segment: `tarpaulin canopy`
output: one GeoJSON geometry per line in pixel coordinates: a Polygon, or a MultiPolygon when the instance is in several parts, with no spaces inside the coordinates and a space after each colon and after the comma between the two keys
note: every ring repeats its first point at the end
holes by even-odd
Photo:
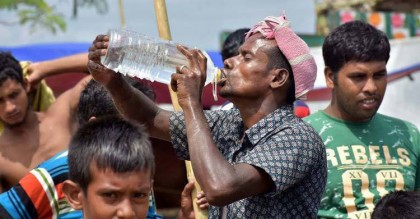
{"type": "MultiPolygon", "coordinates": [[[[12,53],[17,59],[21,60],[34,61],[32,62],[48,60],[58,58],[73,54],[87,52],[91,44],[89,43],[83,43],[68,42],[64,43],[58,43],[40,44],[36,44],[17,46],[10,47],[6,46],[0,46],[0,51],[8,51],[12,53]]],[[[223,67],[222,57],[218,51],[206,51],[216,66],[223,67]]]]}

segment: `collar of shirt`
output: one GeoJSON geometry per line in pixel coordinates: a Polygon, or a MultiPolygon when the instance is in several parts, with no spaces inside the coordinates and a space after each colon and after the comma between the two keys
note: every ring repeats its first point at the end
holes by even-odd
{"type": "Polygon", "coordinates": [[[296,119],[293,112],[293,105],[285,105],[280,107],[259,121],[246,131],[245,132],[251,144],[255,145],[262,139],[267,135],[276,130],[280,130],[284,128],[286,124],[290,122],[291,120],[296,119]]]}

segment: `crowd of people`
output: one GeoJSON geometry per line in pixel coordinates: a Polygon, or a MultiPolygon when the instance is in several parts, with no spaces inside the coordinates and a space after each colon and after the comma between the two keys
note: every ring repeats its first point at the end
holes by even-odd
{"type": "MultiPolygon", "coordinates": [[[[238,29],[228,37],[222,50],[224,65],[218,85],[219,95],[230,102],[219,110],[203,110],[201,98],[206,75],[206,58],[200,50],[177,46],[178,50],[188,58],[189,66],[177,66],[172,76],[171,87],[176,93],[183,112],[173,112],[161,108],[154,102],[154,93],[148,85],[114,72],[101,64],[100,57],[107,53],[109,35],[97,35],[88,52],[55,60],[31,64],[20,62],[7,52],[0,52],[0,120],[3,124],[0,136],[0,218],[163,218],[157,213],[153,191],[156,147],[149,141],[154,138],[169,142],[179,160],[191,160],[195,177],[202,189],[197,202],[200,208],[209,212],[209,218],[419,218],[420,186],[420,134],[418,128],[409,122],[378,113],[387,85],[387,64],[390,53],[389,40],[383,32],[364,22],[354,21],[342,24],[328,35],[323,43],[324,73],[326,82],[332,93],[331,101],[327,108],[311,114],[302,101],[313,87],[317,75],[317,66],[307,44],[290,28],[290,22],[283,16],[266,18],[251,28],[238,29]],[[47,76],[76,71],[88,74],[78,84],[55,99],[43,80],[47,76]]],[[[177,218],[195,218],[191,194],[195,183],[191,181],[187,183],[179,197],[180,203],[177,218]]]]}

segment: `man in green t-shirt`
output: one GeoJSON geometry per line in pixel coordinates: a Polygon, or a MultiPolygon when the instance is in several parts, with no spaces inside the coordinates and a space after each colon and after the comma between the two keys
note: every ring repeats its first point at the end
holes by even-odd
{"type": "Polygon", "coordinates": [[[326,147],[328,167],[328,178],[326,188],[317,217],[324,218],[370,218],[376,202],[385,195],[394,190],[420,190],[420,184],[420,135],[417,127],[411,123],[377,113],[385,92],[387,84],[387,73],[386,64],[389,58],[390,44],[385,34],[368,24],[358,21],[354,21],[342,25],[329,34],[326,38],[323,47],[323,55],[325,63],[325,74],[327,86],[332,89],[332,99],[330,104],[325,110],[317,112],[305,118],[317,131],[322,138],[326,147]]]}

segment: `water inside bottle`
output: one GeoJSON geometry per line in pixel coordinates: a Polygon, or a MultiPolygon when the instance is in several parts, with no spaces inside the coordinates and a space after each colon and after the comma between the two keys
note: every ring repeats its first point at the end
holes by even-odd
{"type": "Polygon", "coordinates": [[[119,47],[112,47],[108,48],[107,56],[103,61],[103,63],[106,67],[118,72],[128,75],[159,82],[169,84],[171,78],[171,74],[175,73],[176,66],[183,65],[188,65],[189,63],[186,57],[177,50],[175,45],[168,46],[168,44],[154,43],[140,43],[136,44],[119,47]]]}
{"type": "MultiPolygon", "coordinates": [[[[176,72],[176,67],[184,65],[189,67],[189,61],[176,47],[175,43],[168,41],[164,41],[143,35],[127,30],[119,31],[110,31],[110,44],[108,48],[107,55],[101,59],[102,64],[108,68],[125,75],[142,79],[146,79],[152,81],[157,81],[162,83],[169,84],[171,80],[171,75],[176,72]]],[[[207,59],[207,79],[205,83],[206,84],[213,82],[213,95],[215,100],[217,100],[216,90],[217,75],[218,70],[214,65],[207,53],[203,52],[207,59]]]]}
{"type": "Polygon", "coordinates": [[[122,47],[111,47],[109,48],[108,48],[106,56],[101,57],[101,63],[108,68],[113,70],[119,72],[120,67],[121,63],[124,58],[125,55],[123,54],[125,53],[122,47]]]}

